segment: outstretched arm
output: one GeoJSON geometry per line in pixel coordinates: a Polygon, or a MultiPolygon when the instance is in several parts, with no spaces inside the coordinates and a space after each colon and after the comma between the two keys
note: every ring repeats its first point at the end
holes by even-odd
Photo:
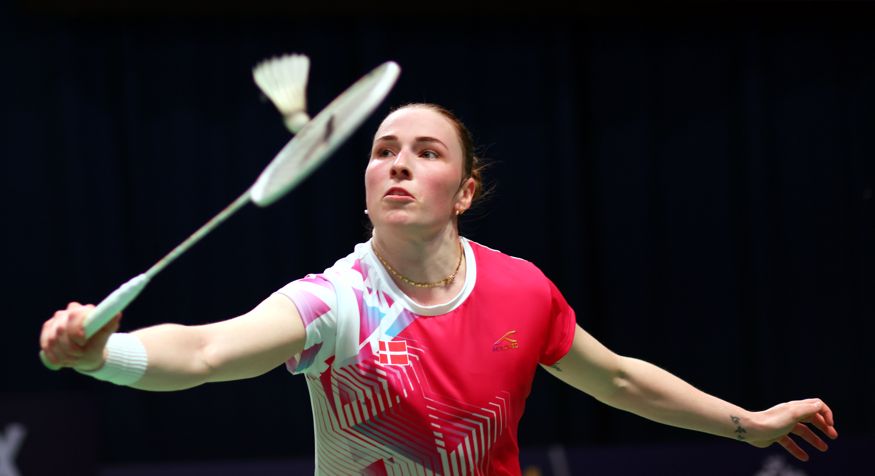
{"type": "MultiPolygon", "coordinates": [[[[250,378],[267,372],[301,351],[305,342],[305,332],[303,323],[294,304],[286,297],[274,293],[248,313],[225,321],[199,326],[164,324],[142,329],[131,333],[143,343],[148,359],[148,365],[142,378],[129,386],[145,390],[164,391],[185,389],[205,383],[250,378]]],[[[51,362],[84,371],[93,371],[104,365],[106,340],[118,327],[117,320],[86,342],[82,322],[93,307],[71,303],[66,310],[59,311],[44,325],[40,344],[51,362]]]]}
{"type": "Polygon", "coordinates": [[[609,405],[661,423],[727,437],[746,442],[758,447],[765,447],[777,442],[795,457],[805,462],[809,456],[790,435],[796,435],[822,452],[827,450],[827,445],[806,423],[812,424],[831,439],[837,438],[832,413],[828,406],[818,399],[787,402],[759,412],[752,412],[703,392],[659,367],[644,361],[615,354],[578,326],[576,330],[572,347],[568,354],[553,366],[544,368],[563,381],[609,405]]]}

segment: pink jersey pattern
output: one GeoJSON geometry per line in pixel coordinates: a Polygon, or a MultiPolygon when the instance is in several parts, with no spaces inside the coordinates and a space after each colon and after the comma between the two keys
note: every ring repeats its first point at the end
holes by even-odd
{"type": "Polygon", "coordinates": [[[575,315],[555,286],[533,264],[463,239],[467,267],[465,288],[450,302],[436,306],[420,306],[400,291],[373,254],[369,243],[358,244],[353,252],[322,273],[295,281],[277,291],[294,301],[307,329],[305,350],[286,364],[290,372],[306,376],[314,415],[317,474],[424,474],[429,475],[520,474],[517,429],[538,363],[550,366],[567,353],[574,335],[575,315]]]}

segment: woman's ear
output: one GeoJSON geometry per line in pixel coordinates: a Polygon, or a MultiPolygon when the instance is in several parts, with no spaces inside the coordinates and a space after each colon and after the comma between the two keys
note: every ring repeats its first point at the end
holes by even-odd
{"type": "Polygon", "coordinates": [[[460,187],[458,194],[457,202],[455,206],[456,211],[456,215],[460,215],[467,211],[471,206],[476,189],[476,182],[474,178],[470,177],[466,178],[460,187]]]}

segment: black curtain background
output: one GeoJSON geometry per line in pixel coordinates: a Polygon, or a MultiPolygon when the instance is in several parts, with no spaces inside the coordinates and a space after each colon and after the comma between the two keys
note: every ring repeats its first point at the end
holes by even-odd
{"type": "MultiPolygon", "coordinates": [[[[183,8],[169,3],[53,2],[21,1],[0,7],[2,205],[4,330],[2,395],[86,396],[96,403],[102,462],[307,457],[312,454],[312,424],[305,382],[279,369],[252,381],[214,384],[178,393],[149,393],[103,384],[67,371],[49,372],[37,360],[39,325],[70,300],[93,302],[149,266],[245,190],[288,138],[278,115],[251,81],[251,66],[269,56],[297,50],[312,57],[309,106],[315,113],[361,75],[390,58],[402,66],[400,81],[380,111],[312,177],[282,201],[267,209],[246,208],[157,277],[124,315],[124,330],[165,322],[202,323],[238,315],[292,279],[326,268],[366,237],[362,178],[371,136],[389,105],[432,100],[453,109],[467,122],[492,165],[487,174],[496,191],[462,227],[467,237],[533,262],[555,281],[578,313],[578,322],[613,350],[659,364],[709,392],[753,410],[787,400],[819,395],[833,406],[842,435],[873,435],[872,392],[875,382],[870,342],[874,330],[873,191],[875,184],[875,16],[868,4],[742,3],[676,14],[678,5],[634,11],[575,8],[552,2],[502,11],[497,3],[466,10],[460,3],[433,9],[324,3],[302,11],[282,4],[183,8]]],[[[661,426],[612,410],[540,373],[519,431],[521,444],[645,444],[657,442],[711,441],[710,437],[661,426]]]]}

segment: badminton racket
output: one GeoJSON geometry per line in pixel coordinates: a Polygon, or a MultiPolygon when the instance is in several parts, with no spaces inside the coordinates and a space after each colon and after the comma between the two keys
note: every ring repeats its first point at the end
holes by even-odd
{"type": "MultiPolygon", "coordinates": [[[[143,290],[150,280],[210,232],[249,202],[261,207],[269,206],[293,189],[329,157],[364,121],[386,97],[400,74],[400,66],[390,61],[381,65],[352,85],[299,130],[267,166],[249,189],[145,272],[136,276],[120,286],[99,303],[84,321],[85,337],[90,338],[130,304],[143,290]]],[[[48,361],[42,351],[40,355],[43,364],[54,370],[60,368],[48,361]]]]}

